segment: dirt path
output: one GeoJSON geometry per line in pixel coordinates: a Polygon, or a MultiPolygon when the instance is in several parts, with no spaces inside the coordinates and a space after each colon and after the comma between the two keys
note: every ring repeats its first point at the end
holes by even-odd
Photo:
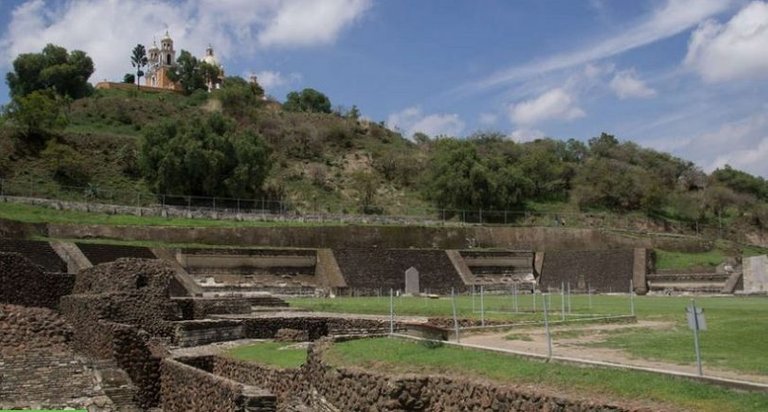
{"type": "MultiPolygon", "coordinates": [[[[577,328],[570,326],[553,327],[551,332],[555,335],[560,334],[565,337],[553,337],[553,355],[558,356],[597,361],[648,368],[652,368],[694,374],[698,372],[695,364],[683,365],[670,362],[638,358],[620,349],[590,346],[584,346],[591,343],[600,342],[607,338],[605,332],[616,331],[640,328],[647,329],[664,329],[673,327],[673,322],[647,321],[640,321],[632,324],[616,324],[581,326],[577,328]]],[[[512,332],[475,334],[460,338],[462,343],[543,355],[547,355],[547,343],[544,328],[531,328],[512,332]],[[511,340],[506,338],[509,334],[517,334],[521,338],[511,340]]],[[[704,375],[729,379],[749,381],[768,384],[768,376],[750,374],[742,372],[708,367],[705,358],[704,368],[704,375]]]]}

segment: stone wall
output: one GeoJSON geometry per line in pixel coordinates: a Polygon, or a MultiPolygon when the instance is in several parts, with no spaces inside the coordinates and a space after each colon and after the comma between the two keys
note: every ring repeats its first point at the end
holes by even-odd
{"type": "Polygon", "coordinates": [[[114,262],[95,266],[78,273],[72,295],[65,297],[68,301],[67,310],[79,304],[74,301],[87,301],[91,304],[90,308],[81,308],[92,312],[90,318],[135,325],[147,331],[154,336],[171,336],[174,328],[167,322],[182,319],[178,305],[171,300],[169,289],[175,273],[173,268],[161,261],[136,259],[120,259],[114,262]]]}
{"type": "Polygon", "coordinates": [[[570,284],[572,290],[584,290],[588,287],[599,292],[618,292],[629,293],[630,279],[633,279],[634,259],[634,249],[618,249],[616,250],[548,251],[545,254],[539,285],[542,290],[559,289],[562,283],[570,284]]]}
{"type": "Polygon", "coordinates": [[[601,411],[633,411],[637,408],[585,398],[577,399],[551,393],[528,386],[514,386],[446,376],[418,375],[396,375],[330,366],[323,361],[322,356],[328,341],[321,341],[310,348],[308,361],[304,368],[305,375],[319,395],[341,411],[360,410],[417,411],[449,411],[454,410],[477,411],[578,411],[582,412],[601,411]]]}
{"type": "Polygon", "coordinates": [[[93,265],[112,262],[118,259],[123,258],[152,259],[157,259],[149,248],[122,245],[83,243],[76,243],[77,246],[93,265]]]}
{"type": "Polygon", "coordinates": [[[266,389],[275,395],[279,405],[306,402],[310,387],[309,382],[304,378],[302,369],[296,368],[282,369],[263,365],[253,362],[245,362],[223,357],[214,357],[210,360],[211,372],[217,375],[242,383],[266,389]]]}
{"type": "Polygon", "coordinates": [[[112,349],[114,358],[118,366],[126,372],[137,389],[134,401],[139,407],[146,409],[157,406],[160,401],[160,363],[165,351],[160,344],[153,342],[147,333],[131,325],[115,325],[113,329],[112,349]]]}
{"type": "Polygon", "coordinates": [[[467,288],[444,250],[422,249],[369,249],[340,249],[334,250],[335,257],[348,288],[369,293],[375,293],[379,290],[386,291],[390,289],[403,291],[405,287],[405,277],[404,272],[411,267],[415,267],[419,272],[419,280],[421,291],[427,290],[437,293],[450,293],[452,287],[458,292],[467,288]]]}
{"type": "Polygon", "coordinates": [[[111,403],[96,384],[94,374],[72,350],[69,345],[73,332],[72,328],[54,311],[42,308],[33,308],[10,305],[0,305],[0,409],[30,408],[36,409],[73,408],[91,407],[100,410],[111,410],[111,403]]]}
{"type": "MultiPolygon", "coordinates": [[[[277,410],[285,410],[287,405],[305,404],[305,410],[330,411],[494,411],[577,411],[581,412],[604,411],[634,411],[641,410],[634,406],[571,395],[564,395],[532,386],[503,385],[496,382],[443,375],[422,375],[418,374],[396,375],[381,372],[334,366],[327,363],[322,357],[332,341],[324,339],[310,345],[306,365],[296,369],[282,369],[216,356],[205,356],[193,358],[180,358],[187,368],[181,372],[193,376],[200,376],[207,388],[204,394],[192,395],[213,402],[232,402],[238,388],[232,382],[263,388],[277,397],[277,410]],[[211,379],[214,374],[221,380],[217,381],[211,379]],[[215,391],[223,386],[220,392],[215,391]]],[[[175,365],[168,361],[164,361],[164,365],[175,365]]],[[[186,408],[193,408],[191,404],[185,404],[186,408]]],[[[654,408],[661,412],[665,408],[654,408]]],[[[164,391],[166,385],[164,372],[164,391]]]]}
{"type": "Polygon", "coordinates": [[[92,238],[157,241],[172,243],[202,243],[216,245],[238,245],[245,244],[256,247],[332,248],[336,249],[361,247],[384,248],[412,248],[465,249],[473,245],[483,248],[498,248],[532,250],[566,250],[630,248],[660,248],[673,251],[700,252],[711,250],[713,242],[691,237],[656,234],[625,234],[608,230],[535,227],[485,227],[471,226],[449,227],[427,226],[354,226],[277,227],[197,228],[189,228],[60,224],[47,224],[47,230],[50,237],[73,239],[92,238]]]}
{"type": "MultiPolygon", "coordinates": [[[[389,322],[376,320],[314,317],[272,317],[268,318],[224,319],[214,319],[173,322],[175,330],[173,339],[176,344],[183,347],[196,346],[209,343],[247,338],[252,339],[274,339],[280,329],[292,329],[305,332],[309,340],[315,340],[325,336],[380,334],[389,333],[389,322]]],[[[402,324],[395,324],[395,331],[406,331],[407,326],[402,324]]]]}
{"type": "Polygon", "coordinates": [[[59,273],[67,273],[67,264],[61,259],[48,242],[17,239],[0,238],[0,252],[19,253],[34,263],[42,267],[44,271],[59,273]]]}
{"type": "Polygon", "coordinates": [[[276,398],[267,392],[249,385],[245,385],[223,377],[218,376],[196,367],[187,365],[178,360],[167,358],[162,360],[160,369],[162,378],[162,409],[166,412],[182,412],[195,411],[270,412],[276,410],[276,398]]]}
{"type": "Polygon", "coordinates": [[[33,263],[21,254],[0,252],[0,303],[4,303],[27,306],[54,308],[58,307],[61,296],[69,294],[73,288],[75,279],[73,275],[62,273],[45,273],[44,268],[33,263]]]}

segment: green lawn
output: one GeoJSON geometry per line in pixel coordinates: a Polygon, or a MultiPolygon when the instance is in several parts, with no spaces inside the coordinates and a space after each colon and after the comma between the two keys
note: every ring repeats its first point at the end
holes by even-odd
{"type": "MultiPolygon", "coordinates": [[[[768,336],[768,299],[759,297],[701,297],[696,299],[697,305],[704,308],[709,330],[701,333],[701,349],[705,367],[727,368],[748,373],[768,375],[768,357],[765,353],[768,336]]],[[[635,356],[652,359],[693,365],[695,361],[691,331],[687,327],[684,308],[691,302],[689,297],[641,296],[634,299],[636,314],[639,320],[656,320],[673,322],[674,327],[670,331],[642,328],[633,328],[621,333],[612,333],[602,345],[622,349],[635,356]]],[[[340,298],[330,299],[300,298],[288,299],[292,306],[327,312],[389,315],[389,297],[368,297],[364,298],[340,298]]],[[[588,295],[572,296],[572,314],[565,317],[569,320],[578,319],[579,315],[591,314],[630,314],[629,296],[592,296],[591,309],[588,295]]],[[[486,319],[499,320],[515,323],[543,319],[541,308],[542,297],[537,297],[537,311],[518,314],[513,313],[513,298],[509,296],[485,296],[486,319]]],[[[450,318],[452,313],[450,298],[433,299],[413,298],[395,298],[395,314],[402,315],[437,316],[450,318]]],[[[471,296],[462,296],[456,299],[458,317],[479,319],[479,297],[475,298],[474,313],[471,296]]],[[[552,295],[550,320],[560,320],[562,307],[559,295],[552,295]]],[[[530,295],[518,296],[518,309],[531,311],[533,302],[530,295]]],[[[519,333],[525,329],[515,329],[519,333]]]]}
{"type": "Polygon", "coordinates": [[[259,342],[252,344],[233,348],[225,352],[225,356],[240,360],[259,363],[282,368],[295,368],[299,367],[305,363],[307,355],[307,348],[285,348],[288,344],[280,342],[259,342]]]}
{"type": "Polygon", "coordinates": [[[656,268],[660,270],[673,269],[686,269],[695,268],[708,269],[713,268],[723,262],[726,257],[720,250],[716,249],[707,252],[697,253],[688,253],[667,251],[656,249],[656,268]]]}
{"type": "Polygon", "coordinates": [[[44,207],[21,204],[0,202],[0,218],[29,223],[89,224],[112,225],[145,226],[192,227],[245,227],[326,226],[342,225],[339,223],[310,223],[283,221],[246,221],[178,218],[166,218],[158,216],[114,215],[84,212],[57,210],[44,207]]]}
{"type": "Polygon", "coordinates": [[[447,346],[433,347],[410,341],[385,338],[376,338],[335,343],[325,357],[332,365],[375,370],[385,370],[389,373],[441,373],[485,378],[500,382],[546,387],[562,392],[613,398],[662,403],[686,410],[719,412],[768,410],[768,393],[747,393],[720,388],[712,385],[649,373],[550,363],[514,356],[447,346]]]}

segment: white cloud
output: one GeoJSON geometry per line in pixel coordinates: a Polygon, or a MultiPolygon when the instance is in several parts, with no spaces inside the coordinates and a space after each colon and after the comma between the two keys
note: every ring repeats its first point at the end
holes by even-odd
{"type": "MultiPolygon", "coordinates": [[[[702,166],[704,170],[708,172],[728,164],[736,168],[755,174],[768,177],[768,164],[765,160],[768,156],[768,107],[764,107],[756,113],[737,120],[724,123],[719,126],[713,131],[702,133],[695,136],[669,140],[681,142],[673,148],[673,152],[691,160],[702,166]]],[[[661,149],[670,149],[669,145],[657,145],[661,149]]]]}
{"type": "Polygon", "coordinates": [[[573,51],[557,54],[538,61],[501,70],[483,79],[459,87],[453,92],[470,93],[538,76],[550,72],[577,66],[620,54],[633,49],[647,45],[680,33],[708,18],[731,8],[735,0],[667,0],[662,7],[655,9],[649,16],[617,33],[612,33],[604,38],[573,51]]]}
{"type": "Polygon", "coordinates": [[[655,90],[649,87],[641,80],[637,76],[634,70],[625,70],[616,73],[609,84],[610,87],[620,99],[635,98],[647,98],[655,96],[657,94],[655,90]]]}
{"type": "Polygon", "coordinates": [[[521,125],[532,125],[547,120],[571,120],[585,116],[585,112],[577,106],[575,100],[571,94],[562,88],[556,88],[548,91],[533,99],[510,105],[509,111],[511,120],[515,123],[521,125]]]}
{"type": "Polygon", "coordinates": [[[516,129],[509,135],[510,139],[514,141],[519,143],[528,142],[544,138],[546,134],[542,131],[537,129],[516,129]]]}
{"type": "Polygon", "coordinates": [[[465,128],[465,124],[457,114],[433,114],[425,115],[420,106],[414,106],[389,115],[387,122],[387,127],[401,130],[407,138],[418,132],[424,133],[430,136],[446,135],[449,136],[459,136],[465,128]]]}
{"type": "Polygon", "coordinates": [[[761,1],[754,1],[742,9],[725,24],[710,20],[703,23],[692,33],[684,63],[688,67],[697,71],[706,82],[716,82],[737,79],[764,77],[768,75],[768,54],[766,50],[768,43],[768,4],[761,1]]]}
{"type": "Polygon", "coordinates": [[[138,43],[151,44],[153,36],[159,39],[167,29],[174,40],[177,50],[185,49],[196,55],[202,55],[209,42],[221,60],[236,57],[240,59],[252,55],[259,44],[280,47],[324,45],[335,41],[341,31],[359,18],[368,8],[370,0],[327,0],[320,2],[305,0],[183,0],[176,2],[164,0],[129,1],[107,0],[76,0],[58,1],[30,0],[21,4],[12,11],[7,29],[0,40],[0,66],[7,66],[19,53],[38,52],[49,42],[68,48],[84,50],[94,61],[97,70],[90,80],[96,82],[106,79],[121,79],[123,74],[132,70],[129,59],[130,50],[138,43]],[[291,18],[291,12],[298,9],[316,12],[316,20],[307,19],[305,14],[291,18]]]}
{"type": "Polygon", "coordinates": [[[301,80],[302,76],[297,73],[283,74],[277,71],[264,70],[253,74],[257,77],[257,82],[268,92],[276,88],[290,84],[296,81],[301,80]]]}
{"type": "Polygon", "coordinates": [[[265,29],[258,36],[259,43],[264,46],[302,46],[333,43],[343,28],[356,21],[371,5],[371,0],[294,0],[281,7],[265,29]]]}

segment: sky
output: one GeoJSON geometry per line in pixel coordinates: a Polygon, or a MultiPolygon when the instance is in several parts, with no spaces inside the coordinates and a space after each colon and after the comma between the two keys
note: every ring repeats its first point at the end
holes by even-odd
{"type": "MultiPolygon", "coordinates": [[[[416,132],[464,137],[479,131],[497,131],[519,142],[544,137],[586,140],[603,132],[693,161],[708,172],[726,164],[768,178],[768,1],[754,0],[343,0],[0,0],[0,71],[7,72],[18,53],[39,52],[48,42],[88,52],[97,67],[90,81],[119,80],[131,70],[129,55],[136,43],[148,45],[168,31],[176,46],[200,57],[211,43],[227,74],[248,77],[254,73],[270,95],[282,101],[288,92],[310,87],[327,94],[335,106],[357,106],[365,117],[397,129],[409,138],[416,132]]],[[[7,85],[1,84],[0,103],[8,102],[7,85]]]]}

